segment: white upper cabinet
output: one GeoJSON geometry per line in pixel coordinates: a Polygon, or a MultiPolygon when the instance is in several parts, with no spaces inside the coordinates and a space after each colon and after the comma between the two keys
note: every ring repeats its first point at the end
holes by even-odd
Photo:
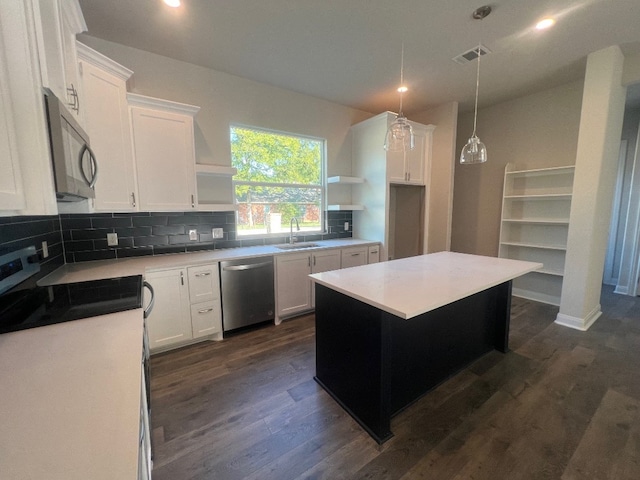
{"type": "Polygon", "coordinates": [[[77,48],[82,74],[83,103],[87,116],[86,126],[92,149],[100,163],[100,176],[95,188],[96,196],[93,204],[96,211],[119,212],[137,210],[138,197],[135,168],[132,149],[131,130],[127,99],[126,82],[131,76],[133,72],[118,64],[101,54],[78,42],[77,48]]]}
{"type": "MultiPolygon", "coordinates": [[[[0,210],[17,210],[25,208],[25,200],[23,192],[18,152],[15,140],[16,136],[13,117],[13,108],[9,88],[0,88],[0,95],[0,210]]],[[[8,82],[7,66],[3,49],[0,49],[0,85],[7,86],[8,82]]]]}
{"type": "Polygon", "coordinates": [[[137,172],[139,199],[139,210],[144,211],[186,211],[196,209],[198,204],[196,189],[194,136],[193,117],[199,111],[198,107],[128,93],[127,97],[129,105],[132,130],[134,158],[137,172]]]}
{"type": "Polygon", "coordinates": [[[42,85],[50,89],[68,108],[76,117],[79,123],[84,127],[85,116],[83,97],[76,46],[76,35],[88,30],[79,5],[78,0],[32,0],[36,19],[35,23],[42,81],[42,85]]]}
{"type": "Polygon", "coordinates": [[[387,152],[387,175],[390,183],[425,185],[425,170],[430,157],[431,139],[434,127],[424,125],[409,121],[414,133],[415,145],[415,149],[404,152],[387,152]]]}

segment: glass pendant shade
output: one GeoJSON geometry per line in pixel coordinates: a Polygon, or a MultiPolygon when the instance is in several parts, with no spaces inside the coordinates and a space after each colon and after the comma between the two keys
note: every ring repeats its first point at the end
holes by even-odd
{"type": "Polygon", "coordinates": [[[412,127],[410,125],[405,117],[399,114],[394,121],[389,126],[386,134],[384,146],[385,150],[394,152],[413,150],[415,146],[415,139],[412,127]]]}
{"type": "Polygon", "coordinates": [[[462,150],[460,158],[460,164],[470,164],[483,163],[487,161],[487,151],[485,146],[476,135],[472,135],[462,150]]]}

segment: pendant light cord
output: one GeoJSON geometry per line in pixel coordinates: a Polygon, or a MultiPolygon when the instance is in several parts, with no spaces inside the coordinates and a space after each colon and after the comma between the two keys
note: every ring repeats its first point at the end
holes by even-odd
{"type": "Polygon", "coordinates": [[[400,97],[399,116],[403,116],[402,110],[403,106],[403,91],[401,91],[403,86],[404,86],[403,76],[404,62],[404,42],[402,42],[401,51],[401,65],[400,86],[400,97]]]}
{"type": "Polygon", "coordinates": [[[472,137],[476,136],[477,115],[478,105],[478,100],[479,82],[480,66],[481,44],[479,44],[478,47],[477,67],[476,90],[475,100],[474,117],[474,123],[472,137]]]}

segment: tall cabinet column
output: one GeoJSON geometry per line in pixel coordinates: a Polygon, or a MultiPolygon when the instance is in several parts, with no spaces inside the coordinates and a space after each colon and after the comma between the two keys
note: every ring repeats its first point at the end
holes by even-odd
{"type": "Polygon", "coordinates": [[[617,164],[618,149],[621,136],[626,90],[622,85],[622,77],[624,57],[618,45],[589,54],[587,61],[575,169],[573,197],[571,206],[564,279],[559,312],[555,323],[581,330],[587,330],[601,314],[600,297],[617,164]]]}

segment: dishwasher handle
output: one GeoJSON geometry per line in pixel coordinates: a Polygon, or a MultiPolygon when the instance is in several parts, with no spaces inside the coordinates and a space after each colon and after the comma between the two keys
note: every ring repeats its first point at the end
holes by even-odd
{"type": "Polygon", "coordinates": [[[248,270],[267,267],[273,265],[273,262],[262,262],[264,263],[245,264],[241,265],[237,265],[223,266],[222,269],[226,271],[239,271],[248,270]]]}
{"type": "Polygon", "coordinates": [[[144,287],[148,288],[151,294],[151,298],[149,303],[147,307],[146,307],[144,311],[143,318],[147,319],[153,309],[155,298],[155,293],[153,288],[149,282],[145,281],[144,280],[143,285],[144,287]]]}

